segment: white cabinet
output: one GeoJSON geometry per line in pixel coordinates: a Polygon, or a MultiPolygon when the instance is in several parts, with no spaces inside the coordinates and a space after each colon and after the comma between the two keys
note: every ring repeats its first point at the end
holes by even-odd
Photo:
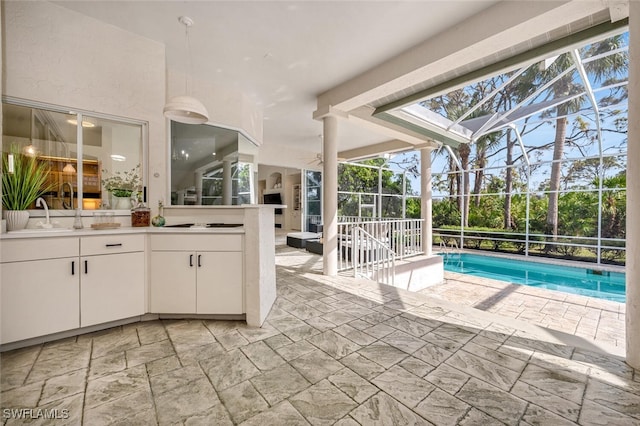
{"type": "Polygon", "coordinates": [[[105,235],[87,237],[20,239],[2,241],[0,262],[2,262],[0,287],[1,331],[0,340],[2,344],[145,314],[145,235],[105,235]]]}
{"type": "Polygon", "coordinates": [[[150,303],[151,313],[190,313],[195,312],[196,300],[196,270],[193,265],[195,253],[182,251],[151,251],[150,303]]]}
{"type": "Polygon", "coordinates": [[[20,262],[14,262],[2,264],[1,282],[1,344],[36,337],[79,327],[79,277],[77,269],[78,257],[74,258],[43,260],[20,262]],[[72,265],[76,267],[72,275],[72,265]]]}
{"type": "Polygon", "coordinates": [[[150,287],[151,313],[244,314],[243,294],[244,278],[243,269],[242,235],[224,234],[210,234],[197,236],[163,235],[151,235],[151,272],[150,287]]]}
{"type": "Polygon", "coordinates": [[[196,313],[203,314],[243,314],[243,257],[241,252],[197,252],[197,265],[196,294],[197,298],[196,313]]]}
{"type": "Polygon", "coordinates": [[[80,316],[79,293],[79,238],[61,238],[59,239],[38,239],[3,241],[1,246],[0,307],[1,332],[0,343],[6,343],[36,337],[79,327],[80,316]]]}
{"type": "Polygon", "coordinates": [[[145,314],[145,257],[144,253],[145,245],[143,235],[112,235],[106,236],[85,237],[81,239],[81,256],[80,260],[81,274],[80,295],[81,327],[93,325],[145,314]]]}
{"type": "Polygon", "coordinates": [[[144,252],[136,252],[105,255],[87,256],[81,258],[81,265],[83,269],[81,279],[81,295],[80,299],[81,313],[81,327],[93,325],[145,314],[144,267],[144,252]]]}

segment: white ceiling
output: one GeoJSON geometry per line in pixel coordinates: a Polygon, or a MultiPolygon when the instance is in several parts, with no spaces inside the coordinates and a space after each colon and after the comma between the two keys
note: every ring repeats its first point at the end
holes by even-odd
{"type": "MultiPolygon", "coordinates": [[[[263,141],[265,145],[283,145],[316,152],[320,150],[321,123],[312,119],[317,95],[379,64],[488,7],[497,1],[355,1],[94,1],[56,1],[57,4],[165,44],[168,70],[187,71],[184,35],[184,28],[176,19],[182,15],[190,16],[195,22],[190,31],[194,81],[204,79],[242,91],[264,110],[264,128],[263,141]]],[[[341,127],[341,151],[386,140],[384,136],[348,123],[341,127]]]]}

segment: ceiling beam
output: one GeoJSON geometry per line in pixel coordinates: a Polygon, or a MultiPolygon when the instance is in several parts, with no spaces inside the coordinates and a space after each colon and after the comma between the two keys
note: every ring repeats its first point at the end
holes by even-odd
{"type": "Polygon", "coordinates": [[[564,53],[571,47],[579,46],[619,33],[629,25],[626,19],[614,23],[605,22],[582,31],[551,42],[541,46],[465,74],[400,99],[377,108],[375,114],[395,109],[433,97],[442,95],[477,81],[497,75],[518,67],[525,69],[532,64],[552,55],[564,53]]]}
{"type": "Polygon", "coordinates": [[[361,159],[381,156],[382,154],[389,153],[412,150],[415,148],[415,145],[408,143],[404,141],[395,139],[363,147],[342,151],[338,153],[338,157],[343,158],[347,161],[361,160],[361,159]]]}
{"type": "Polygon", "coordinates": [[[430,144],[435,148],[439,147],[439,140],[432,137],[434,135],[426,135],[420,128],[410,129],[389,122],[378,117],[372,115],[374,111],[373,107],[362,106],[349,112],[349,120],[362,126],[367,127],[392,139],[400,140],[408,143],[412,145],[419,145],[430,144]]]}
{"type": "Polygon", "coordinates": [[[563,26],[600,12],[606,8],[602,1],[580,0],[558,1],[502,1],[478,14],[426,41],[402,53],[380,65],[319,95],[317,99],[318,111],[326,110],[329,106],[345,111],[349,111],[398,92],[435,76],[471,63],[563,26]]]}

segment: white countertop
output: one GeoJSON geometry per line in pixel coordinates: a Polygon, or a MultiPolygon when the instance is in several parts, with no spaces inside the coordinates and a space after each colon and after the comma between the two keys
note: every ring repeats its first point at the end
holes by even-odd
{"type": "Polygon", "coordinates": [[[244,234],[244,227],[226,228],[187,228],[165,227],[153,227],[123,227],[112,229],[108,229],[98,230],[86,227],[78,230],[63,228],[58,228],[54,231],[31,229],[27,231],[17,231],[0,234],[0,239],[44,238],[61,237],[75,237],[105,235],[130,234],[146,233],[151,234],[157,233],[162,234],[191,234],[195,233],[204,234],[244,234]]]}
{"type": "Polygon", "coordinates": [[[279,208],[287,208],[287,204],[243,204],[241,205],[179,205],[163,206],[164,210],[179,209],[199,209],[206,210],[243,209],[272,208],[274,209],[279,208]]]}

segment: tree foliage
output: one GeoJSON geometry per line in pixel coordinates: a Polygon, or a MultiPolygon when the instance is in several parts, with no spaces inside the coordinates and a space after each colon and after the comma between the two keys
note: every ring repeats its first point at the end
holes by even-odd
{"type": "MultiPolygon", "coordinates": [[[[407,194],[412,194],[411,181],[404,179],[404,173],[396,173],[388,168],[388,160],[381,158],[377,158],[364,161],[358,164],[351,164],[345,163],[339,164],[338,175],[338,211],[340,216],[355,216],[378,217],[377,207],[381,207],[382,217],[402,217],[403,186],[407,194]]],[[[417,208],[413,202],[407,204],[407,215],[419,215],[419,200],[417,208]]],[[[416,167],[414,162],[407,162],[410,173],[412,168],[416,167]]]]}
{"type": "MultiPolygon", "coordinates": [[[[623,239],[625,235],[626,205],[625,152],[627,125],[626,108],[615,106],[628,97],[625,81],[629,55],[620,46],[626,43],[625,36],[614,36],[585,46],[578,51],[561,54],[550,61],[533,65],[515,79],[513,71],[465,86],[422,102],[422,106],[464,126],[466,120],[476,119],[476,128],[483,118],[507,124],[514,107],[530,108],[518,123],[519,136],[511,127],[502,127],[492,133],[481,134],[470,143],[452,147],[456,159],[443,149],[437,153],[447,156],[448,171],[433,176],[432,185],[435,191],[446,195],[433,201],[433,222],[435,227],[446,227],[489,230],[516,235],[528,233],[541,249],[574,256],[580,249],[573,242],[595,244],[595,238],[623,239]],[[589,60],[582,61],[591,86],[601,88],[595,97],[600,115],[583,112],[592,100],[584,94],[585,85],[575,65],[574,53],[589,60]],[[621,153],[617,156],[594,157],[602,135],[617,135],[608,147],[621,153]],[[486,167],[497,160],[503,165],[502,169],[486,167]],[[568,162],[569,153],[582,158],[568,162]]],[[[415,178],[419,175],[419,158],[414,154],[394,162],[382,158],[363,162],[376,168],[341,165],[339,177],[340,214],[397,217],[405,217],[420,217],[420,198],[406,197],[403,207],[403,194],[414,194],[409,180],[385,167],[393,165],[415,178]]],[[[618,244],[611,241],[602,244],[618,244]]]]}

